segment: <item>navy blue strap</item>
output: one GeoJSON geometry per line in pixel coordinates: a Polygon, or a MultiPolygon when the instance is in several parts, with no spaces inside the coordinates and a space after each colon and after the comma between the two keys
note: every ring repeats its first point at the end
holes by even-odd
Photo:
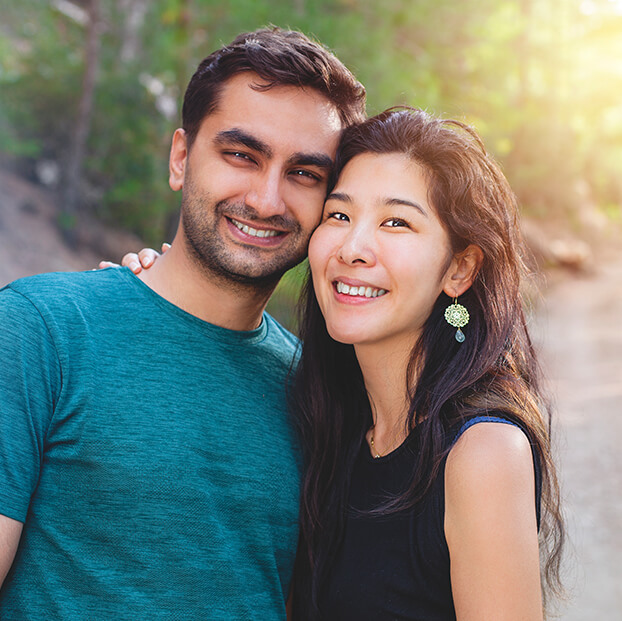
{"type": "Polygon", "coordinates": [[[476,416],[466,421],[458,431],[454,437],[452,444],[455,444],[464,432],[476,424],[483,422],[494,422],[507,424],[521,428],[515,423],[505,418],[500,417],[496,416],[486,415],[479,415],[481,416],[476,416]]]}
{"type": "MultiPolygon", "coordinates": [[[[487,415],[480,415],[469,419],[462,425],[454,437],[452,443],[455,444],[464,432],[476,424],[484,422],[493,422],[511,425],[519,428],[525,433],[521,426],[514,422],[503,417],[487,415]]],[[[538,457],[532,447],[532,451],[535,479],[535,492],[536,514],[538,526],[540,526],[541,501],[542,479],[542,475],[538,457]]]]}

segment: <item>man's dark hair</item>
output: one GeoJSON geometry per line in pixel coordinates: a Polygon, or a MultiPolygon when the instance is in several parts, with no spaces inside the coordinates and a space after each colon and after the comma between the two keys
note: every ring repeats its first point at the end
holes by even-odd
{"type": "Polygon", "coordinates": [[[256,73],[263,82],[252,86],[258,90],[266,90],[275,86],[289,85],[314,89],[326,97],[337,108],[344,127],[362,121],[365,116],[365,89],[337,57],[320,44],[313,41],[300,32],[285,30],[273,27],[239,35],[229,44],[207,56],[200,64],[190,81],[184,97],[182,113],[182,126],[186,133],[189,147],[193,142],[204,118],[216,109],[222,89],[228,79],[239,73],[247,71],[256,73]]]}

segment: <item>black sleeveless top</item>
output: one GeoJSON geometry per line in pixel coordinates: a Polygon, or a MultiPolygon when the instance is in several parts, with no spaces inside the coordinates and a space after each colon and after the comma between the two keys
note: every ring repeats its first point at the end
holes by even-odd
{"type": "MultiPolygon", "coordinates": [[[[450,559],[444,532],[444,460],[440,473],[427,496],[417,508],[384,516],[369,516],[364,513],[385,503],[388,498],[401,494],[408,488],[410,474],[417,454],[418,434],[416,429],[397,450],[382,458],[373,458],[365,441],[362,445],[353,470],[350,489],[350,510],[346,523],[343,542],[319,602],[324,621],[379,621],[388,620],[448,621],[456,619],[450,581],[450,559]]],[[[471,419],[454,435],[450,443],[454,443],[467,428],[481,422],[513,423],[499,417],[484,416],[471,419]]],[[[540,471],[534,454],[536,473],[536,506],[538,518],[541,483],[540,471]]]]}

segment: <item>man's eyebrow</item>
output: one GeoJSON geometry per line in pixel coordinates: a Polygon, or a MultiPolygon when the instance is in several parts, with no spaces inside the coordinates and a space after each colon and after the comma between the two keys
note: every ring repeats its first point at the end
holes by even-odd
{"type": "Polygon", "coordinates": [[[229,145],[233,146],[237,145],[248,148],[256,152],[269,158],[273,155],[272,149],[266,143],[238,128],[234,128],[229,130],[223,130],[216,135],[214,142],[219,145],[229,145]]]}
{"type": "Polygon", "coordinates": [[[330,169],[333,167],[333,159],[326,154],[321,152],[313,153],[309,153],[297,152],[287,159],[289,165],[309,166],[313,166],[321,168],[330,169]]]}

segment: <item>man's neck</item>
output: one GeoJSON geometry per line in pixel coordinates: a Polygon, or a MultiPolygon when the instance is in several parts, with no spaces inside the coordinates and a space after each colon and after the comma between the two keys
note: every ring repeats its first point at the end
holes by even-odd
{"type": "Polygon", "coordinates": [[[142,271],[138,276],[142,281],[159,295],[185,311],[207,322],[232,330],[245,331],[257,328],[261,323],[263,311],[275,287],[264,289],[255,289],[226,282],[216,277],[212,277],[198,266],[188,255],[182,241],[178,239],[167,252],[158,259],[151,268],[142,271]]]}

